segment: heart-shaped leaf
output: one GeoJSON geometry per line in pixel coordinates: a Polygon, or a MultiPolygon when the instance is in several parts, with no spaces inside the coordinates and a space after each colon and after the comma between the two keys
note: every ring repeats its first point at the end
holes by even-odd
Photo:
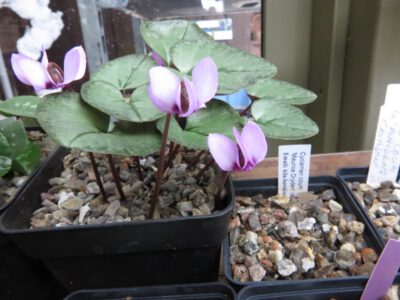
{"type": "Polygon", "coordinates": [[[103,81],[92,81],[92,80],[85,83],[82,88],[81,93],[83,100],[92,106],[111,116],[111,115],[119,119],[139,123],[151,121],[158,119],[163,116],[163,113],[155,107],[148,96],[147,90],[147,86],[143,86],[136,89],[130,97],[125,98],[115,86],[103,81]]]}
{"type": "Polygon", "coordinates": [[[197,40],[199,41],[212,40],[212,37],[207,34],[194,23],[182,20],[165,20],[167,21],[147,22],[143,23],[140,30],[143,38],[147,45],[161,56],[167,63],[169,65],[171,61],[170,54],[170,49],[178,40],[197,40]]]}
{"type": "Polygon", "coordinates": [[[0,133],[0,156],[8,156],[10,153],[11,149],[7,139],[4,135],[0,133]]]}
{"type": "Polygon", "coordinates": [[[35,114],[36,108],[38,104],[41,100],[38,96],[18,96],[13,98],[7,99],[9,100],[0,101],[0,112],[10,115],[26,117],[35,118],[35,114]]]}
{"type": "Polygon", "coordinates": [[[109,116],[93,108],[80,99],[79,94],[68,92],[49,95],[46,100],[41,102],[37,109],[37,117],[40,124],[50,137],[60,144],[66,147],[77,148],[86,151],[128,156],[133,155],[144,156],[158,151],[161,143],[161,137],[154,124],[150,123],[145,123],[141,124],[126,122],[120,122],[111,133],[107,133],[107,129],[109,121],[109,116]]]}
{"type": "Polygon", "coordinates": [[[0,177],[1,177],[7,174],[11,169],[12,162],[11,158],[10,158],[6,156],[0,156],[0,177]]]}
{"type": "MultiPolygon", "coordinates": [[[[200,110],[187,118],[186,121],[185,129],[182,129],[174,118],[171,119],[168,138],[173,141],[181,145],[194,149],[207,149],[207,136],[211,133],[218,133],[226,135],[233,138],[232,128],[235,127],[240,129],[243,121],[237,112],[224,102],[216,100],[213,100],[207,104],[207,108],[200,110]]],[[[165,125],[165,116],[157,121],[157,127],[162,133],[165,125]]]]}
{"type": "Polygon", "coordinates": [[[249,95],[268,100],[274,100],[285,103],[295,105],[303,105],[314,101],[317,97],[317,95],[310,91],[301,87],[284,81],[269,79],[264,79],[251,86],[246,89],[249,95]]]}
{"type": "Polygon", "coordinates": [[[30,173],[36,168],[40,161],[40,150],[38,146],[30,142],[26,145],[26,146],[23,152],[13,158],[12,167],[13,169],[18,171],[24,174],[28,174],[30,173]]]}
{"type": "Polygon", "coordinates": [[[91,77],[91,80],[96,81],[105,81],[113,85],[120,90],[127,89],[131,89],[148,83],[149,79],[148,72],[151,67],[155,66],[155,64],[149,56],[143,55],[130,55],[122,57],[110,61],[101,66],[91,77]]]}
{"type": "Polygon", "coordinates": [[[250,54],[235,48],[230,47],[224,44],[213,41],[180,41],[173,46],[171,50],[172,63],[183,73],[189,73],[192,69],[202,58],[211,57],[217,65],[219,82],[218,87],[218,93],[226,94],[235,92],[242,88],[245,88],[254,84],[261,79],[265,78],[269,78],[275,75],[277,71],[276,67],[262,58],[250,54]]]}
{"type": "Polygon", "coordinates": [[[262,129],[265,135],[271,138],[291,140],[307,138],[316,135],[318,132],[318,126],[299,109],[290,105],[283,103],[279,103],[275,101],[263,100],[258,100],[253,105],[251,111],[255,120],[262,129]]]}
{"type": "Polygon", "coordinates": [[[20,120],[15,120],[11,118],[8,118],[0,121],[0,133],[6,138],[11,149],[12,149],[10,154],[11,158],[16,156],[23,152],[25,148],[28,143],[28,141],[23,124],[20,120]]]}

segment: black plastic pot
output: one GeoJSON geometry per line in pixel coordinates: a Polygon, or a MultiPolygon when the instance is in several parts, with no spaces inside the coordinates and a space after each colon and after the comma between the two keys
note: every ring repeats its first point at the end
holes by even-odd
{"type": "MultiPolygon", "coordinates": [[[[378,232],[375,226],[372,221],[369,217],[367,212],[362,206],[356,199],[353,193],[348,186],[346,182],[356,182],[365,183],[367,179],[369,168],[367,167],[361,167],[357,168],[342,168],[337,170],[337,176],[344,187],[349,197],[353,199],[364,213],[366,216],[368,221],[374,229],[378,232]]],[[[379,240],[383,247],[386,243],[382,236],[378,233],[379,240]]],[[[400,176],[400,171],[396,179],[398,180],[400,176]]]]}
{"type": "MultiPolygon", "coordinates": [[[[342,185],[337,178],[330,176],[321,176],[317,177],[310,177],[308,190],[318,192],[331,187],[335,192],[337,200],[342,206],[344,211],[355,215],[357,219],[365,224],[364,234],[364,238],[368,246],[374,249],[379,256],[383,248],[379,241],[377,234],[358,205],[350,198],[342,185]]],[[[331,285],[342,284],[345,286],[355,286],[367,283],[367,276],[349,276],[351,277],[337,278],[311,279],[299,280],[274,280],[262,281],[263,284],[269,287],[278,286],[282,287],[290,284],[291,289],[311,289],[321,284],[331,285]]],[[[277,195],[277,179],[266,179],[264,180],[258,180],[240,181],[234,182],[235,195],[251,196],[260,193],[269,196],[277,195]]],[[[229,283],[237,290],[247,286],[259,284],[255,282],[240,282],[233,279],[230,261],[229,240],[228,236],[224,241],[223,247],[224,261],[224,272],[229,283]]]]}
{"type": "Polygon", "coordinates": [[[155,286],[134,288],[116,289],[88,290],[83,290],[75,292],[67,297],[65,300],[90,300],[123,299],[148,300],[158,300],[162,299],[175,300],[187,300],[191,299],[202,300],[236,300],[236,295],[232,288],[222,283],[207,283],[205,284],[170,285],[162,286],[155,286]]]}
{"type": "Polygon", "coordinates": [[[338,300],[357,300],[362,296],[363,287],[339,287],[333,288],[329,286],[323,289],[319,286],[315,286],[315,288],[310,290],[297,290],[291,286],[288,286],[287,289],[282,290],[282,287],[260,285],[254,286],[247,287],[241,290],[238,296],[239,300],[313,300],[329,300],[333,299],[338,300]]]}
{"type": "Polygon", "coordinates": [[[0,221],[0,230],[10,236],[27,255],[43,260],[61,284],[70,291],[79,289],[106,288],[215,281],[218,276],[218,271],[221,243],[227,234],[228,225],[233,208],[234,193],[230,179],[228,185],[228,195],[222,202],[223,209],[211,215],[167,219],[93,225],[61,227],[49,229],[28,229],[31,214],[41,206],[40,193],[49,190],[48,180],[61,172],[63,168],[62,159],[70,150],[61,147],[40,171],[34,177],[9,209],[5,212],[0,221]]]}
{"type": "MultiPolygon", "coordinates": [[[[55,280],[51,274],[40,260],[31,258],[25,255],[9,237],[0,232],[0,299],[53,299],[58,296],[63,294],[63,290],[55,280]]],[[[28,183],[39,170],[42,165],[40,165],[18,189],[14,197],[8,202],[0,207],[0,214],[2,214],[22,192],[28,183]]]]}
{"type": "MultiPolygon", "coordinates": [[[[323,283],[316,284],[310,288],[301,289],[294,287],[291,283],[284,286],[270,286],[263,284],[256,284],[242,289],[238,295],[238,300],[313,300],[329,300],[333,299],[340,300],[355,300],[360,299],[366,283],[356,286],[350,284],[346,286],[341,284],[323,283]]],[[[393,283],[395,284],[399,284],[399,278],[393,283]]]]}

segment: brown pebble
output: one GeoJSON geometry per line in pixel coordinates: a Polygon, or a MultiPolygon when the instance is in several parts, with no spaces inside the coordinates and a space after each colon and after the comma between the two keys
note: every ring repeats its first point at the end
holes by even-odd
{"type": "Polygon", "coordinates": [[[365,263],[369,262],[373,263],[377,261],[378,257],[374,249],[370,248],[365,248],[361,250],[361,252],[362,258],[365,263]]]}
{"type": "Polygon", "coordinates": [[[275,209],[273,213],[273,217],[274,216],[276,220],[285,220],[287,219],[287,215],[285,211],[282,209],[275,209]]]}

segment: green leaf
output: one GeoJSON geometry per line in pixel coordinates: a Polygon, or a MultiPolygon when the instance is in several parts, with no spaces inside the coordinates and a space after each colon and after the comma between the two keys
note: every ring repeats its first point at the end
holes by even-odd
{"type": "Polygon", "coordinates": [[[8,157],[4,156],[0,156],[0,177],[1,177],[5,175],[11,170],[12,160],[8,157]]]}
{"type": "Polygon", "coordinates": [[[276,101],[262,100],[257,100],[253,105],[251,111],[255,120],[260,126],[266,136],[271,138],[291,140],[307,138],[316,135],[318,132],[318,126],[299,109],[290,105],[283,103],[277,103],[276,101]]]}
{"type": "Polygon", "coordinates": [[[28,140],[23,124],[20,120],[15,120],[11,118],[6,118],[8,119],[0,120],[0,133],[5,136],[12,150],[11,157],[14,157],[18,155],[23,152],[28,142],[28,140]]]}
{"type": "Polygon", "coordinates": [[[91,76],[91,80],[96,81],[104,81],[109,83],[121,90],[126,89],[131,89],[145,84],[149,82],[148,72],[151,67],[156,66],[152,59],[148,56],[144,55],[129,55],[127,56],[121,57],[110,61],[102,66],[91,76]]]}
{"type": "MultiPolygon", "coordinates": [[[[195,149],[206,149],[208,148],[206,139],[209,133],[218,133],[223,134],[233,139],[232,127],[241,128],[242,119],[237,112],[224,102],[216,100],[213,100],[207,104],[207,109],[202,109],[187,118],[186,122],[185,129],[181,128],[176,120],[172,117],[169,132],[169,139],[181,145],[195,149]]],[[[163,132],[165,121],[165,117],[157,121],[157,128],[162,132],[163,132]]]]}
{"type": "Polygon", "coordinates": [[[38,104],[41,100],[38,96],[18,96],[17,97],[11,98],[7,100],[0,101],[0,112],[16,116],[21,116],[35,118],[35,114],[36,108],[38,104]]]}
{"type": "Polygon", "coordinates": [[[40,103],[37,110],[37,117],[40,124],[47,134],[57,142],[66,147],[77,148],[86,151],[90,151],[124,156],[135,155],[142,156],[151,154],[158,151],[161,143],[161,136],[157,131],[154,124],[145,123],[141,124],[135,123],[122,122],[118,124],[113,132],[107,134],[107,129],[110,117],[93,108],[82,101],[77,93],[65,92],[63,93],[49,95],[47,100],[40,103]]]}
{"type": "Polygon", "coordinates": [[[163,114],[151,101],[147,94],[147,86],[143,86],[135,90],[131,97],[124,98],[120,91],[115,86],[103,81],[87,81],[82,88],[81,93],[83,100],[92,106],[109,115],[115,116],[117,118],[123,120],[141,123],[156,120],[163,116],[163,114]]]}
{"type": "Polygon", "coordinates": [[[265,78],[269,78],[275,75],[277,71],[276,67],[262,58],[250,54],[235,48],[230,47],[224,44],[211,41],[180,41],[171,50],[172,63],[183,73],[189,73],[194,66],[203,58],[210,57],[214,60],[218,68],[218,78],[219,76],[218,93],[225,94],[234,92],[254,84],[261,79],[265,78]]]}
{"type": "Polygon", "coordinates": [[[269,79],[264,79],[251,86],[246,89],[249,95],[255,96],[259,98],[270,100],[275,100],[289,104],[296,105],[303,105],[314,101],[317,97],[317,95],[310,91],[301,87],[284,81],[269,79]]]}
{"type": "Polygon", "coordinates": [[[0,156],[8,156],[10,153],[11,149],[7,139],[4,135],[0,133],[0,156]]]}
{"type": "Polygon", "coordinates": [[[194,23],[182,20],[169,20],[165,21],[144,22],[141,28],[141,35],[148,46],[159,54],[167,63],[169,65],[171,61],[170,52],[171,47],[179,40],[184,40],[203,41],[212,40],[212,37],[207,34],[194,23]]]}
{"type": "Polygon", "coordinates": [[[26,146],[23,152],[15,157],[14,158],[12,164],[12,169],[24,174],[28,174],[35,170],[38,165],[40,161],[40,151],[39,147],[31,142],[29,142],[26,146]]]}

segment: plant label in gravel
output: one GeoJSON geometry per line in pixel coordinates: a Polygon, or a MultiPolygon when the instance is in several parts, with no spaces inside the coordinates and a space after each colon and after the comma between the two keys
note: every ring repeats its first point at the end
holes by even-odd
{"type": "Polygon", "coordinates": [[[385,105],[381,106],[378,122],[374,144],[370,165],[367,181],[367,183],[373,185],[378,184],[384,181],[389,180],[394,182],[396,179],[400,163],[400,157],[398,154],[400,150],[400,107],[391,99],[396,97],[397,93],[393,93],[398,90],[388,87],[385,105]]]}
{"type": "Polygon", "coordinates": [[[311,145],[293,145],[279,146],[279,161],[278,190],[279,194],[286,195],[292,195],[301,192],[307,192],[308,190],[309,173],[310,165],[311,145]]]}

